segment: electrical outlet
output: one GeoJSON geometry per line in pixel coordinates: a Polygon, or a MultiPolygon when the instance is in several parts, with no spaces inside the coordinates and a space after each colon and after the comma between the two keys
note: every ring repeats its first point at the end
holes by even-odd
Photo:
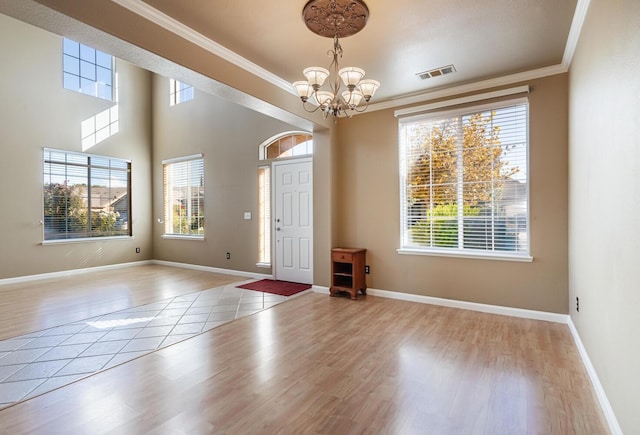
{"type": "Polygon", "coordinates": [[[226,259],[229,260],[230,258],[230,252],[227,252],[226,255],[226,259]]]}
{"type": "Polygon", "coordinates": [[[370,274],[370,267],[369,265],[365,265],[365,274],[370,274]]]}
{"type": "Polygon", "coordinates": [[[140,253],[141,252],[141,248],[140,247],[136,247],[135,250],[136,253],[140,253]]]}
{"type": "Polygon", "coordinates": [[[576,311],[579,312],[580,308],[580,304],[579,297],[576,297],[576,311]]]}

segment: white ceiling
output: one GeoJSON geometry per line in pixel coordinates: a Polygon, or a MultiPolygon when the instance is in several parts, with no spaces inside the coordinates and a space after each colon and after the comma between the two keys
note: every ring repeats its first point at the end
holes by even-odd
{"type": "MultiPolygon", "coordinates": [[[[551,67],[562,63],[578,0],[365,0],[370,10],[369,23],[359,34],[340,40],[345,53],[340,66],[358,66],[366,69],[367,77],[379,80],[383,84],[374,98],[379,101],[419,94],[438,89],[551,67]],[[422,80],[415,76],[421,72],[453,63],[457,72],[444,76],[422,80]]],[[[138,13],[152,19],[163,14],[175,20],[182,31],[197,32],[289,83],[303,78],[301,69],[313,65],[328,67],[330,60],[326,53],[332,46],[332,40],[313,34],[307,29],[300,15],[307,0],[284,1],[280,0],[185,0],[115,0],[118,4],[136,6],[138,13]]]]}

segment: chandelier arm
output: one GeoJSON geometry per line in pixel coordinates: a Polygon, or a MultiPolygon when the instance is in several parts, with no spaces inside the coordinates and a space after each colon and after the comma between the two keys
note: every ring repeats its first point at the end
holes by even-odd
{"type": "MultiPolygon", "coordinates": [[[[307,105],[308,101],[304,101],[303,99],[303,108],[306,112],[310,113],[314,113],[315,112],[319,109],[320,109],[320,106],[316,106],[314,109],[310,110],[307,107],[307,105]]],[[[310,102],[309,104],[312,106],[313,106],[310,102]]]]}
{"type": "Polygon", "coordinates": [[[355,112],[360,113],[364,112],[368,108],[369,102],[365,100],[365,104],[361,106],[357,106],[352,109],[355,112]]]}

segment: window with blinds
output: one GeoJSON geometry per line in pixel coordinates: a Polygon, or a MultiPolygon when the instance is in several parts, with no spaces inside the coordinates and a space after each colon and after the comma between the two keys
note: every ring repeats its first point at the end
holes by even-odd
{"type": "Polygon", "coordinates": [[[163,161],[163,174],[164,234],[168,236],[181,236],[199,238],[204,238],[204,162],[202,154],[163,161]]]}
{"type": "Polygon", "coordinates": [[[452,112],[422,115],[399,119],[401,206],[401,251],[448,254],[523,257],[529,257],[528,174],[528,101],[523,99],[452,112]]]}
{"type": "Polygon", "coordinates": [[[107,157],[50,149],[44,149],[43,168],[44,177],[43,190],[43,214],[44,240],[49,241],[103,237],[131,236],[131,165],[129,161],[107,157]]]}
{"type": "Polygon", "coordinates": [[[267,265],[271,263],[271,212],[270,207],[271,203],[270,166],[260,166],[258,169],[258,207],[259,233],[258,260],[259,264],[267,265]]]}

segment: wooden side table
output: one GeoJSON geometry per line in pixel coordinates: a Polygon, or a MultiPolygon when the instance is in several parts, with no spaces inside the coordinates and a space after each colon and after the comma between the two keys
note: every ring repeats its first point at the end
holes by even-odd
{"type": "Polygon", "coordinates": [[[331,272],[332,274],[330,292],[330,296],[334,296],[338,292],[347,292],[351,294],[351,299],[356,300],[358,291],[366,295],[365,267],[366,261],[366,249],[354,248],[333,248],[331,251],[331,272]]]}

